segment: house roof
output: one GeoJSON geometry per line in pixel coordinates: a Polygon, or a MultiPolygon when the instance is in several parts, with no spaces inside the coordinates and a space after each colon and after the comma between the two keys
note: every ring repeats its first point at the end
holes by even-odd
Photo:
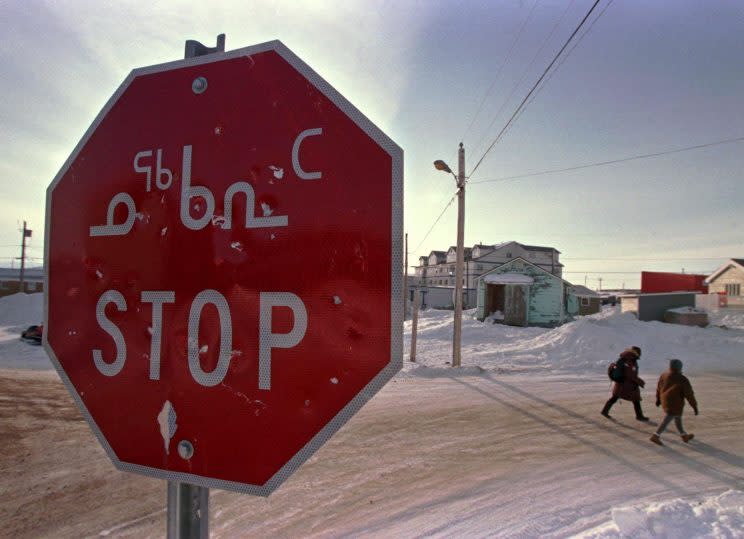
{"type": "Polygon", "coordinates": [[[518,244],[528,250],[538,251],[549,252],[553,252],[553,251],[560,254],[560,251],[552,247],[536,246],[527,245],[523,244],[518,244]]]}
{"type": "Polygon", "coordinates": [[[477,277],[475,280],[483,279],[488,275],[496,271],[504,268],[510,265],[519,260],[527,264],[536,268],[540,271],[545,273],[553,278],[557,279],[565,283],[567,283],[566,281],[537,265],[521,257],[516,257],[511,260],[505,263],[493,268],[477,277]]]}
{"type": "Polygon", "coordinates": [[[571,292],[576,296],[581,297],[595,297],[599,298],[600,294],[582,285],[575,285],[568,283],[570,287],[571,292]]]}
{"type": "MultiPolygon", "coordinates": [[[[463,249],[464,255],[464,259],[467,260],[471,259],[472,252],[472,248],[468,247],[464,247],[463,249]]],[[[451,246],[447,252],[448,255],[451,251],[456,251],[456,246],[451,246]]]]}
{"type": "Polygon", "coordinates": [[[491,284],[530,284],[534,283],[534,279],[527,275],[516,273],[507,273],[501,274],[493,273],[484,277],[484,282],[491,284]]]}
{"type": "Polygon", "coordinates": [[[718,276],[731,267],[737,267],[744,272],[744,259],[738,258],[732,258],[727,262],[720,267],[712,274],[705,279],[705,284],[709,284],[713,282],[718,276]]]}
{"type": "MultiPolygon", "coordinates": [[[[489,255],[493,251],[503,248],[511,244],[515,244],[525,249],[530,251],[549,252],[554,252],[559,254],[561,252],[551,247],[535,246],[522,244],[516,241],[512,240],[491,245],[477,245],[482,248],[487,246],[490,250],[476,259],[482,258],[489,255]]],[[[564,265],[556,262],[556,266],[557,265],[562,267],[564,265]]]]}

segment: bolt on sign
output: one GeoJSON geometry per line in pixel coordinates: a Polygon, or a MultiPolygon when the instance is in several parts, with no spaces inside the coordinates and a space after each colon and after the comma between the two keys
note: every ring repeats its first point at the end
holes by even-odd
{"type": "Polygon", "coordinates": [[[262,495],[272,493],[402,367],[402,150],[281,42],[275,42],[133,70],[94,121],[47,190],[45,319],[44,346],[64,382],[117,469],[175,481],[262,495]]]}

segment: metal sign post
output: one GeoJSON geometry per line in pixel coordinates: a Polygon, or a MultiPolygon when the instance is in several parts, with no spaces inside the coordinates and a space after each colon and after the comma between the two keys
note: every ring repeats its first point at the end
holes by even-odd
{"type": "MultiPolygon", "coordinates": [[[[175,481],[167,481],[167,539],[204,539],[209,537],[209,488],[175,481]]],[[[216,47],[210,48],[195,40],[186,40],[185,45],[185,58],[191,58],[225,51],[225,34],[219,34],[217,38],[216,47]]]]}
{"type": "Polygon", "coordinates": [[[167,481],[167,539],[203,539],[209,537],[209,488],[173,481],[167,481]]]}

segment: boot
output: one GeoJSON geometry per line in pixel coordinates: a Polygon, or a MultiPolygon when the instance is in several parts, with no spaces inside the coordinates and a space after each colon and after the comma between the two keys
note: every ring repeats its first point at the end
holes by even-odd
{"type": "Polygon", "coordinates": [[[684,443],[687,443],[694,438],[694,434],[682,434],[681,437],[684,443]]]}
{"type": "Polygon", "coordinates": [[[609,399],[605,404],[601,412],[601,415],[609,419],[611,418],[609,414],[609,412],[613,404],[614,404],[613,399],[609,399]]]}
{"type": "Polygon", "coordinates": [[[644,416],[641,408],[640,401],[634,401],[633,403],[636,415],[636,419],[640,421],[646,422],[649,421],[649,417],[644,416]]]}
{"type": "Polygon", "coordinates": [[[650,437],[650,441],[660,446],[662,446],[664,445],[661,440],[658,434],[654,434],[650,437]]]}

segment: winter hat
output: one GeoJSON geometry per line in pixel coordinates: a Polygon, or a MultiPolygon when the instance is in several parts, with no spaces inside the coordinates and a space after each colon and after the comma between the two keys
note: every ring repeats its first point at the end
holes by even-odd
{"type": "Polygon", "coordinates": [[[683,366],[683,364],[681,360],[677,359],[671,359],[669,363],[669,366],[670,370],[677,371],[681,371],[683,366]]]}
{"type": "Polygon", "coordinates": [[[641,353],[641,348],[637,346],[632,346],[631,349],[635,351],[637,354],[640,359],[641,353]]]}

